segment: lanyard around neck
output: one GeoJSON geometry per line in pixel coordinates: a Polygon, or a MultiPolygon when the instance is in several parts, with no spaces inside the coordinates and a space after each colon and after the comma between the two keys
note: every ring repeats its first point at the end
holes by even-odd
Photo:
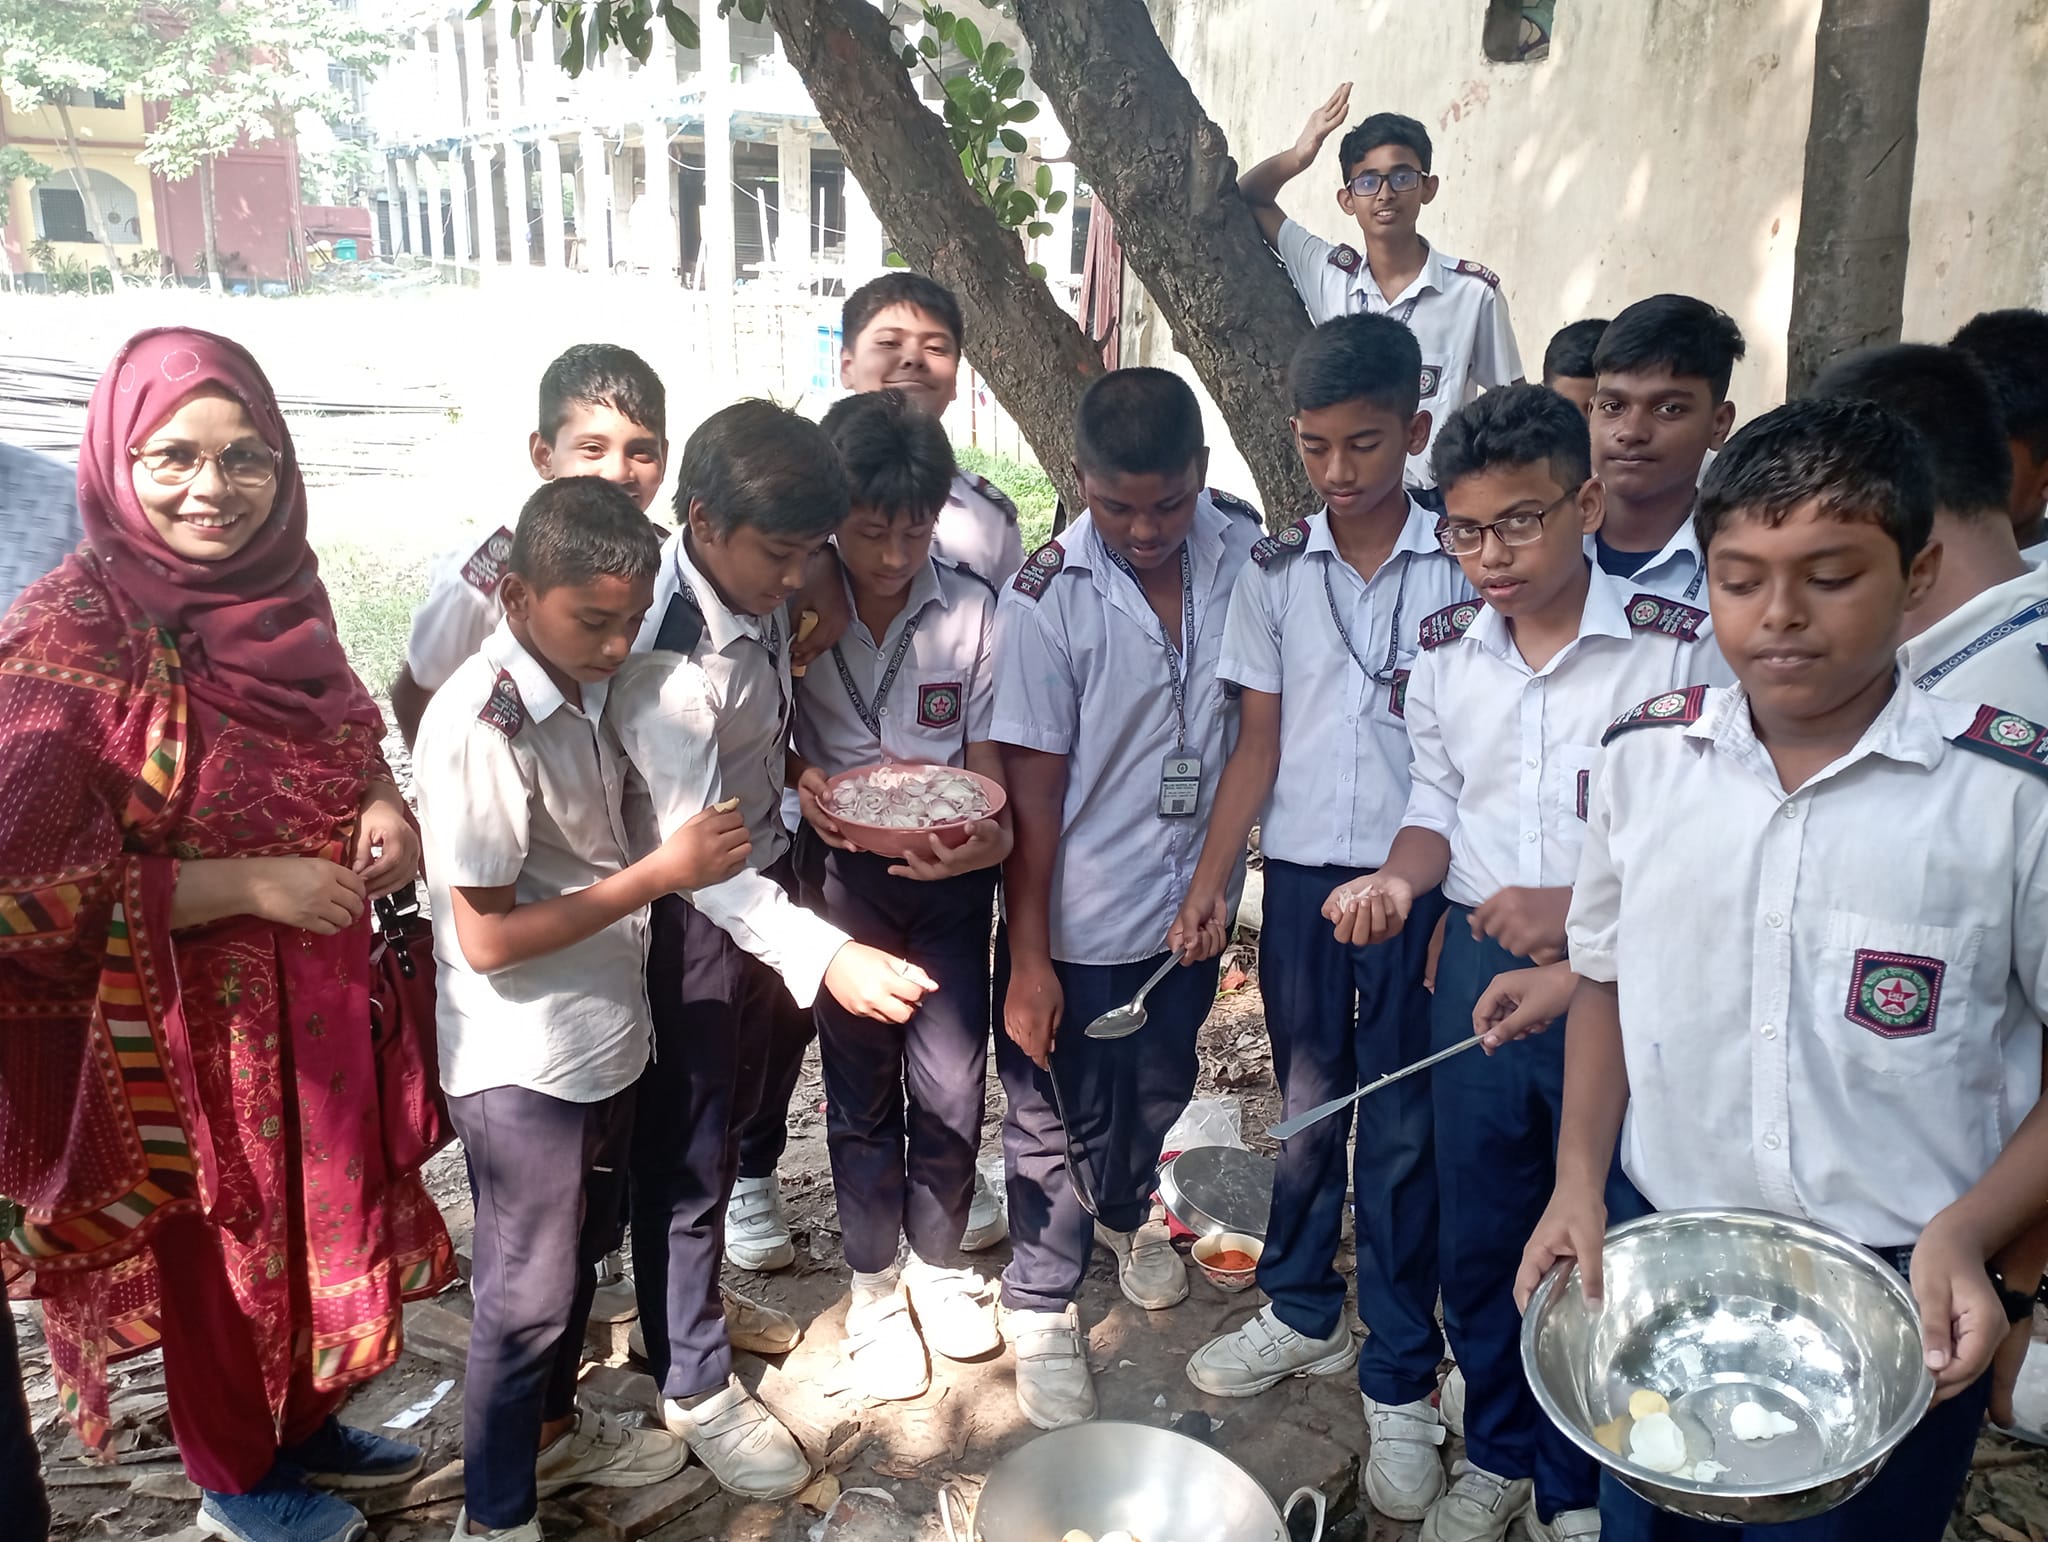
{"type": "MultiPolygon", "coordinates": [[[[1186,710],[1186,686],[1182,665],[1183,655],[1191,659],[1195,632],[1195,615],[1192,561],[1188,544],[1185,539],[1179,549],[1183,607],[1183,626],[1181,646],[1176,650],[1163,624],[1159,624],[1159,639],[1166,653],[1176,717],[1177,750],[1185,752],[1187,739],[1186,710]]],[[[1136,584],[1150,611],[1150,600],[1136,571],[1122,555],[1105,542],[1103,546],[1112,563],[1136,584]]]]}

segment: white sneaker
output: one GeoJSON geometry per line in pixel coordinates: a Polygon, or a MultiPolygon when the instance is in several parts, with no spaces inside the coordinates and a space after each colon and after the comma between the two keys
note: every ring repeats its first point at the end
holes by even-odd
{"type": "Polygon", "coordinates": [[[930,1386],[929,1364],[924,1343],[911,1313],[909,1300],[900,1281],[893,1290],[872,1295],[857,1289],[847,1312],[842,1352],[852,1371],[856,1385],[866,1396],[881,1401],[903,1401],[921,1397],[930,1386]]]}
{"type": "Polygon", "coordinates": [[[1035,1427],[1048,1430],[1091,1420],[1096,1416],[1097,1404],[1076,1305],[1070,1303],[1062,1312],[1005,1311],[1003,1330],[1016,1355],[1016,1392],[1019,1408],[1035,1427]]]}
{"type": "Polygon", "coordinates": [[[1454,1365],[1441,1385],[1438,1397],[1439,1414],[1445,1427],[1454,1435],[1461,1439],[1465,1437],[1466,1381],[1461,1367],[1454,1365]]]}
{"type": "Polygon", "coordinates": [[[1420,1542],[1501,1542],[1516,1517],[1528,1508],[1533,1485],[1529,1479],[1507,1479],[1483,1470],[1462,1458],[1455,1462],[1450,1487],[1429,1511],[1420,1531],[1420,1542]]]}
{"type": "Polygon", "coordinates": [[[1241,1397],[1261,1393],[1291,1376],[1335,1374],[1355,1364],[1359,1347],[1342,1319],[1326,1340],[1311,1340],[1279,1320],[1271,1304],[1232,1331],[1211,1340],[1194,1353],[1186,1367],[1187,1378],[1196,1388],[1216,1396],[1241,1397]]]}
{"type": "Polygon", "coordinates": [[[760,1178],[738,1178],[727,1206],[725,1222],[725,1259],[735,1267],[754,1272],[768,1272],[788,1267],[795,1259],[794,1245],[782,1206],[777,1175],[760,1178]]]}
{"type": "Polygon", "coordinates": [[[624,1252],[616,1251],[606,1255],[597,1267],[598,1283],[590,1313],[590,1321],[603,1324],[612,1324],[635,1321],[639,1314],[635,1284],[626,1271],[624,1252]]]}
{"type": "Polygon", "coordinates": [[[1155,1208],[1154,1215],[1132,1233],[1112,1232],[1098,1223],[1095,1229],[1096,1238],[1116,1255],[1119,1283],[1125,1297],[1145,1310],[1161,1310],[1172,1307],[1189,1295],[1185,1262],[1171,1244],[1169,1230],[1155,1208]]]}
{"type": "Polygon", "coordinates": [[[1362,1398],[1370,1436],[1364,1484],[1372,1507],[1390,1519],[1415,1520],[1436,1512],[1431,1508],[1445,1492],[1445,1477],[1438,1450],[1445,1438],[1445,1428],[1428,1398],[1401,1405],[1379,1403],[1369,1397],[1362,1398]]]}
{"type": "Polygon", "coordinates": [[[727,1288],[721,1287],[723,1314],[729,1342],[732,1348],[763,1356],[778,1356],[793,1350],[802,1339],[802,1330],[793,1317],[727,1288]]]}
{"type": "Polygon", "coordinates": [[[790,1497],[802,1490],[810,1479],[810,1463],[795,1439],[767,1408],[743,1387],[736,1375],[729,1377],[727,1387],[689,1408],[674,1399],[663,1399],[661,1411],[666,1429],[684,1443],[726,1491],[750,1498],[777,1499],[790,1497]]]}
{"type": "Polygon", "coordinates": [[[466,1506],[459,1510],[449,1542],[544,1542],[537,1515],[519,1526],[493,1529],[473,1533],[469,1530],[466,1506]]]}
{"type": "Polygon", "coordinates": [[[581,1409],[571,1430],[539,1453],[535,1468],[537,1492],[542,1498],[576,1485],[630,1488],[652,1485],[673,1476],[686,1464],[688,1452],[682,1442],[664,1431],[628,1427],[594,1409],[581,1409]]]}
{"type": "Polygon", "coordinates": [[[925,1342],[935,1352],[951,1360],[973,1360],[1000,1350],[1003,1340],[995,1320],[992,1283],[973,1270],[940,1268],[913,1256],[903,1266],[902,1277],[925,1342]]]}
{"type": "Polygon", "coordinates": [[[1004,1240],[1008,1234],[1007,1216],[1001,1202],[983,1173],[977,1167],[974,1188],[960,1250],[966,1253],[984,1251],[1004,1240]]]}
{"type": "Polygon", "coordinates": [[[1600,1515],[1597,1508],[1583,1508],[1559,1511],[1547,1525],[1540,1520],[1532,1503],[1524,1516],[1524,1525],[1531,1542],[1598,1542],[1601,1535],[1600,1515]]]}

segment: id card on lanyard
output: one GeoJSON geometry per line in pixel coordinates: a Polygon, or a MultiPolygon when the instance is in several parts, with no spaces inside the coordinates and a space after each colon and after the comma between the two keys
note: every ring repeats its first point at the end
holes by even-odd
{"type": "MultiPolygon", "coordinates": [[[[1162,624],[1157,637],[1165,652],[1170,679],[1176,723],[1176,752],[1163,759],[1157,812],[1161,818],[1188,818],[1196,815],[1201,799],[1202,767],[1201,757],[1187,753],[1187,683],[1183,667],[1183,656],[1191,661],[1195,638],[1195,612],[1192,557],[1185,539],[1180,550],[1183,610],[1182,648],[1176,649],[1162,624]]],[[[1103,543],[1112,562],[1144,592],[1137,573],[1120,553],[1103,543]]]]}

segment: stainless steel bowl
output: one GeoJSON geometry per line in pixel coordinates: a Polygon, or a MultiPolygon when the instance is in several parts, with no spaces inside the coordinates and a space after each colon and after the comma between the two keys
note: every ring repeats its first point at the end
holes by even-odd
{"type": "Polygon", "coordinates": [[[1304,1501],[1314,1506],[1314,1538],[1321,1537],[1326,1502],[1317,1491],[1303,1487],[1278,1508],[1247,1470],[1209,1446],[1176,1432],[1132,1423],[1105,1421],[1071,1426],[1043,1434],[1002,1458],[992,1469],[972,1509],[972,1524],[956,1532],[952,1512],[960,1504],[949,1488],[940,1490],[941,1513],[950,1542],[1054,1542],[1072,1528],[1098,1536],[1123,1528],[1146,1542],[1288,1542],[1286,1519],[1304,1501]]]}
{"type": "Polygon", "coordinates": [[[1522,1361],[1538,1403],[1571,1440],[1649,1502],[1690,1518],[1737,1524],[1784,1523],[1823,1513],[1862,1490],[1930,1406],[1934,1384],[1924,1365],[1918,1313],[1906,1283],[1873,1253],[1820,1227],[1761,1211],[1694,1210],[1661,1213],[1617,1226],[1607,1234],[1604,1255],[1605,1295],[1598,1309],[1588,1309],[1576,1265],[1562,1264],[1539,1285],[1523,1318],[1522,1361]],[[1688,1461],[1711,1459],[1726,1468],[1707,1482],[1650,1471],[1602,1444],[1595,1432],[1628,1413],[1629,1395],[1642,1388],[1662,1394],[1685,1438],[1688,1461]],[[1731,1411],[1749,1400],[1793,1422],[1793,1430],[1764,1442],[1739,1441],[1728,1428],[1731,1411]]]}

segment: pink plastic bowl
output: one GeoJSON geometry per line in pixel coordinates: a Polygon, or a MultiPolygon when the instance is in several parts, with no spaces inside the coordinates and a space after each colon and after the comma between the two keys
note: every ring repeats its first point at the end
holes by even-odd
{"type": "MultiPolygon", "coordinates": [[[[975,820],[954,820],[917,828],[878,827],[837,815],[833,816],[845,837],[863,850],[891,859],[901,860],[912,849],[929,854],[929,836],[936,834],[946,846],[964,843],[975,820]]],[[[981,818],[994,819],[1006,804],[1005,790],[992,779],[964,768],[955,768],[976,782],[989,800],[990,810],[981,818]]],[[[828,794],[844,783],[881,767],[873,765],[845,771],[828,779],[828,794]]],[[[897,767],[915,762],[891,762],[897,767]]]]}

